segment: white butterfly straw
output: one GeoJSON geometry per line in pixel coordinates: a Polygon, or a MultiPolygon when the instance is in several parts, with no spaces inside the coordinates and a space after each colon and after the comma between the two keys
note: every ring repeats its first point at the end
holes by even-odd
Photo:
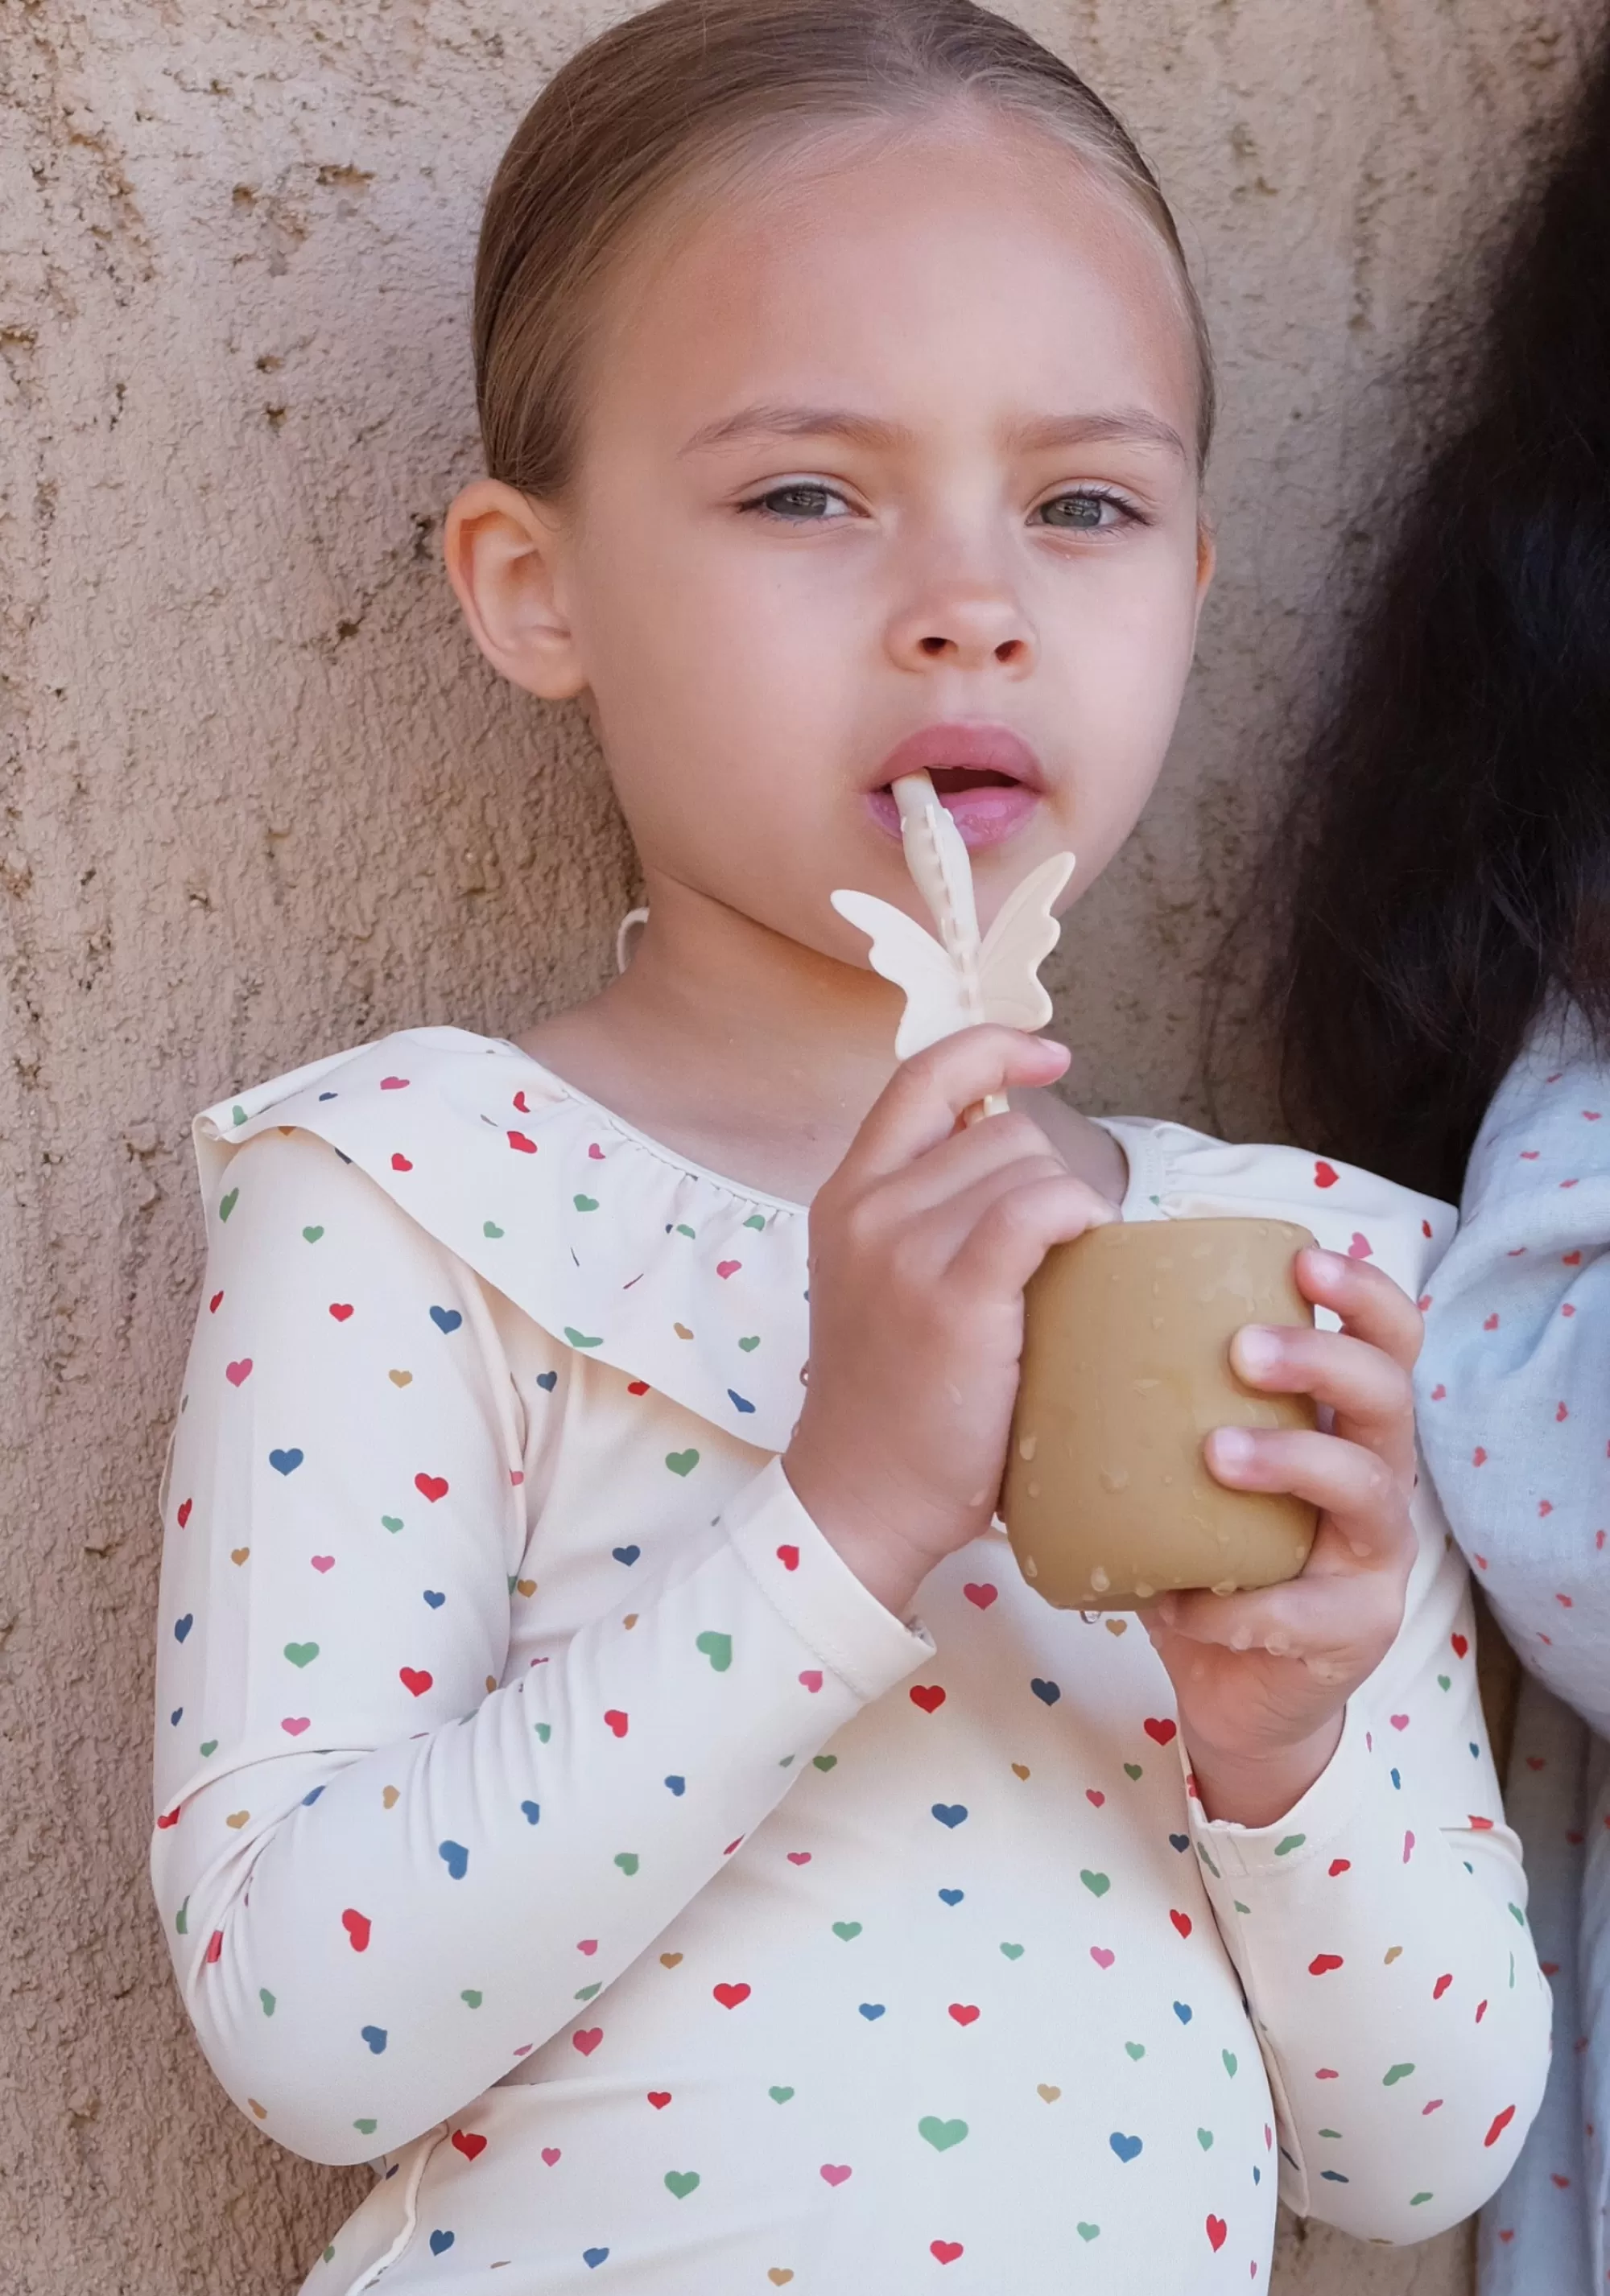
{"type": "MultiPolygon", "coordinates": [[[[891,904],[855,891],[835,891],[831,898],[835,909],[868,936],[872,968],[903,990],[907,1000],[894,1049],[901,1059],[963,1028],[990,1021],[1033,1031],[1052,1018],[1052,1002],[1038,978],[1038,968],[1055,947],[1061,931],[1051,907],[1075,865],[1072,853],[1055,855],[1014,887],[981,944],[970,862],[964,840],[924,771],[899,778],[893,784],[908,867],[939,930],[937,940],[891,904]]],[[[966,1122],[1008,1111],[1006,1095],[995,1094],[965,1112],[966,1122]]]]}

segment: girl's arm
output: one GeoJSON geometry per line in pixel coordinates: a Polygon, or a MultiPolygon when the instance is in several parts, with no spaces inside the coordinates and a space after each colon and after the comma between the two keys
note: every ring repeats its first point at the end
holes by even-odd
{"type": "Polygon", "coordinates": [[[1529,1668],[1603,1734],[1610,1731],[1610,1075],[1580,1021],[1568,1015],[1565,1029],[1545,1022],[1511,1071],[1485,1119],[1469,1166],[1459,1232],[1437,1272],[1418,1382],[1424,1446],[1444,1508],[1507,1633],[1529,1668]]]}
{"type": "MultiPolygon", "coordinates": [[[[552,1456],[532,1443],[486,1294],[470,1273],[334,1150],[305,1134],[265,1133],[237,1151],[209,1218],[209,1268],[165,1495],[152,1882],[187,2009],[218,2079],[266,2134],[312,2158],[340,2164],[390,2152],[468,2103],[573,2020],[607,2028],[608,2001],[582,2015],[777,1803],[812,1752],[932,1646],[885,1611],[825,1542],[774,1462],[662,1573],[521,1678],[501,1685],[517,1582],[527,1547],[527,1475],[541,1488],[552,1456]]],[[[542,1423],[562,1424],[564,1372],[542,1423]]]]}

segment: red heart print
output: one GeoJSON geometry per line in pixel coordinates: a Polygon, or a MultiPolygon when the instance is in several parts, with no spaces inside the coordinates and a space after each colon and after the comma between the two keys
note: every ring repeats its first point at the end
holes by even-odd
{"type": "Polygon", "coordinates": [[[158,1830],[167,1830],[177,1824],[182,1813],[181,1809],[176,1809],[170,1813],[158,1816],[156,1822],[158,1830]]]}
{"type": "Polygon", "coordinates": [[[747,1982],[721,1982],[712,1988],[713,1997],[720,2005],[730,2010],[739,2005],[750,1997],[752,1988],[747,1982]]]}
{"type": "Polygon", "coordinates": [[[964,2028],[977,2021],[981,2013],[976,2005],[952,2003],[949,2007],[948,2013],[952,2020],[964,2028]]]}
{"type": "Polygon", "coordinates": [[[295,1736],[301,1734],[310,1726],[310,1718],[283,1718],[281,1728],[289,1734],[295,1736]]]}
{"type": "Polygon", "coordinates": [[[238,1389],[251,1374],[253,1365],[252,1358],[244,1358],[226,1365],[226,1377],[232,1385],[238,1389]]]}
{"type": "Polygon", "coordinates": [[[428,1670],[417,1669],[405,1666],[399,1669],[399,1678],[411,1695],[418,1698],[432,1688],[433,1677],[428,1670]]]}
{"type": "Polygon", "coordinates": [[[1334,1167],[1323,1159],[1315,1160],[1314,1183],[1318,1188],[1327,1189],[1336,1185],[1339,1177],[1334,1167]]]}
{"type": "Polygon", "coordinates": [[[350,1317],[355,1311],[351,1303],[332,1303],[329,1308],[330,1316],[339,1322],[343,1323],[350,1317]]]}
{"type": "Polygon", "coordinates": [[[341,1918],[341,1925],[348,1936],[353,1950],[360,1953],[366,1951],[371,1939],[372,1927],[370,1919],[361,1912],[352,1908],[343,1910],[341,1918]]]}
{"type": "Polygon", "coordinates": [[[1473,1453],[1472,1461],[1473,1465],[1478,1468],[1486,1463],[1488,1455],[1484,1447],[1478,1446],[1473,1453]]]}
{"type": "Polygon", "coordinates": [[[177,1512],[177,1521],[178,1528],[182,1529],[186,1527],[193,1510],[193,1500],[188,1496],[179,1506],[177,1512]]]}
{"type": "Polygon", "coordinates": [[[735,1259],[727,1259],[718,1263],[716,1271],[719,1278],[727,1279],[741,1269],[742,1262],[735,1259]]]}
{"type": "Polygon", "coordinates": [[[223,1947],[223,1933],[221,1930],[214,1930],[209,1939],[205,1956],[205,1961],[209,1965],[214,1964],[220,1959],[223,1947]]]}
{"type": "Polygon", "coordinates": [[[1446,1398],[1447,1390],[1444,1383],[1440,1382],[1432,1390],[1431,1401],[1440,1401],[1446,1398]]]}
{"type": "Polygon", "coordinates": [[[517,1111],[523,1114],[530,1114],[530,1111],[523,1088],[513,1095],[513,1104],[517,1111]]]}
{"type": "Polygon", "coordinates": [[[484,2135],[461,2130],[454,2131],[451,2141],[453,2147],[472,2162],[486,2148],[488,2140],[484,2135]]]}
{"type": "Polygon", "coordinates": [[[1145,1720],[1143,1726],[1146,1735],[1160,1746],[1167,1746],[1177,1735],[1177,1723],[1171,1718],[1151,1718],[1145,1720]]]}
{"type": "Polygon", "coordinates": [[[1090,1959],[1105,1971],[1113,1965],[1115,1956],[1112,1950],[1098,1947],[1092,1947],[1089,1950],[1090,1959]]]}
{"type": "Polygon", "coordinates": [[[743,1838],[742,1834],[725,1846],[723,1853],[724,1857],[730,1857],[740,1845],[743,1838]]]}
{"type": "Polygon", "coordinates": [[[381,1090],[395,1090],[407,1088],[409,1079],[392,1075],[383,1078],[381,1081],[380,1086],[381,1090]]]}
{"type": "Polygon", "coordinates": [[[209,1312],[216,1315],[225,1295],[224,1291],[220,1289],[210,1299],[209,1302],[209,1312]]]}
{"type": "Polygon", "coordinates": [[[1453,1982],[1452,1973],[1446,1973],[1440,1976],[1433,1986],[1433,2001],[1440,2001],[1453,1982]]]}
{"type": "Polygon", "coordinates": [[[1190,1915],[1182,1911],[1171,1908],[1170,1914],[1171,1923],[1182,1939],[1188,1939],[1192,1932],[1192,1923],[1190,1915]]]}
{"type": "Polygon", "coordinates": [[[390,1160],[391,1168],[398,1172],[407,1172],[414,1168],[412,1161],[399,1152],[393,1152],[390,1160]]]}
{"type": "Polygon", "coordinates": [[[1540,1154],[1539,1150],[1519,1152],[1520,1160],[1538,1160],[1540,1154]]]}
{"type": "Polygon", "coordinates": [[[1427,1240],[1431,1240],[1433,1233],[1431,1222],[1427,1219],[1422,1218],[1422,1234],[1427,1240]]]}
{"type": "Polygon", "coordinates": [[[1457,1632],[1450,1636],[1450,1644],[1456,1656],[1461,1660],[1466,1655],[1469,1646],[1466,1636],[1457,1632]]]}
{"type": "Polygon", "coordinates": [[[1477,2005],[1473,2021],[1479,2025],[1483,2021],[1488,2006],[1487,1999],[1483,1999],[1477,2005]]]}
{"type": "Polygon", "coordinates": [[[1565,1401],[1561,1400],[1557,1406],[1556,1420],[1557,1423],[1564,1423],[1569,1416],[1568,1408],[1565,1401]]]}
{"type": "Polygon", "coordinates": [[[620,1710],[611,1709],[605,1710],[604,1717],[606,1726],[618,1739],[623,1739],[627,1734],[629,1725],[628,1714],[620,1710]]]}
{"type": "Polygon", "coordinates": [[[647,2100],[655,2110],[663,2110],[672,2100],[672,2093],[664,2091],[646,2092],[647,2100]]]}
{"type": "Polygon", "coordinates": [[[415,1477],[415,1486],[429,1502],[434,1504],[447,1495],[449,1486],[447,1479],[422,1472],[415,1477]]]}
{"type": "Polygon", "coordinates": [[[323,1574],[327,1573],[334,1565],[335,1558],[332,1555],[315,1555],[310,1558],[311,1566],[323,1574]]]}
{"type": "Polygon", "coordinates": [[[964,1595],[971,1604],[982,1611],[986,1610],[997,1600],[998,1589],[992,1583],[968,1583],[964,1586],[964,1595]]]}
{"type": "Polygon", "coordinates": [[[511,1128],[506,1134],[510,1148],[522,1153],[535,1154],[538,1151],[537,1144],[522,1132],[511,1128]]]}
{"type": "Polygon", "coordinates": [[[824,1677],[819,1669],[807,1669],[801,1672],[798,1678],[801,1685],[811,1693],[819,1693],[823,1685],[824,1677]]]}
{"type": "Polygon", "coordinates": [[[930,2243],[931,2252],[941,2265],[946,2265],[959,2259],[964,2252],[964,2245],[959,2243],[936,2239],[930,2243]]]}
{"type": "Polygon", "coordinates": [[[556,2147],[543,2147],[540,2154],[545,2164],[550,2166],[555,2165],[562,2156],[561,2149],[556,2147]]]}
{"type": "Polygon", "coordinates": [[[1351,1869],[1351,1860],[1344,1857],[1337,1857],[1332,1860],[1327,1869],[1329,1877],[1335,1878],[1351,1869]]]}
{"type": "Polygon", "coordinates": [[[1096,1789],[1086,1789],[1086,1799],[1094,1807],[1100,1809],[1105,1804],[1105,1792],[1096,1789]]]}
{"type": "Polygon", "coordinates": [[[1317,1977],[1341,1968],[1343,1964],[1343,1957],[1335,1954],[1320,1953],[1309,1964],[1309,1973],[1317,1977]]]}
{"type": "Polygon", "coordinates": [[[1489,1315],[1484,1321],[1483,1326],[1483,1331],[1488,1332],[1493,1331],[1499,1327],[1499,1315],[1495,1312],[1489,1315]]]}
{"type": "Polygon", "coordinates": [[[842,2185],[850,2176],[852,2171],[850,2166],[839,2164],[823,2164],[819,2170],[820,2177],[831,2186],[836,2187],[842,2185]]]}
{"type": "Polygon", "coordinates": [[[1492,1830],[1494,1822],[1491,1816],[1467,1813],[1467,1823],[1471,1829],[1480,1831],[1492,1830]]]}
{"type": "Polygon", "coordinates": [[[584,2056],[589,2056],[600,2044],[604,2037],[603,2028],[582,2029],[572,2034],[572,2046],[584,2056]]]}
{"type": "Polygon", "coordinates": [[[802,1866],[811,1861],[812,1853],[806,1851],[794,1851],[786,1853],[788,1862],[798,1866],[802,1866]]]}
{"type": "Polygon", "coordinates": [[[914,1685],[908,1693],[912,1702],[926,1713],[932,1714],[946,1702],[947,1693],[941,1685],[914,1685]]]}
{"type": "Polygon", "coordinates": [[[1514,2118],[1516,2108],[1513,2103],[1507,2107],[1495,2117],[1483,2140],[1483,2146],[1489,2148],[1495,2144],[1514,2118]]]}
{"type": "Polygon", "coordinates": [[[776,1549],[776,1556],[785,1570],[791,1572],[797,1570],[800,1560],[800,1550],[795,1545],[784,1544],[776,1549]]]}
{"type": "Polygon", "coordinates": [[[643,1381],[635,1381],[628,1383],[628,1393],[635,1397],[640,1397],[649,1392],[649,1383],[643,1381]]]}
{"type": "Polygon", "coordinates": [[[1367,1238],[1361,1233],[1354,1231],[1349,1245],[1348,1257],[1354,1259],[1368,1259],[1373,1257],[1373,1248],[1367,1238]]]}
{"type": "Polygon", "coordinates": [[[1210,2212],[1205,2220],[1205,2229],[1210,2244],[1215,2254],[1222,2248],[1228,2236],[1228,2226],[1224,2219],[1210,2212]]]}

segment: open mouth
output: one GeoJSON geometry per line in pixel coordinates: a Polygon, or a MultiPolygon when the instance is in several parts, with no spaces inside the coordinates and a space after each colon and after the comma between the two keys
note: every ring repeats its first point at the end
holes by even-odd
{"type": "Polygon", "coordinates": [[[974,725],[927,727],[901,743],[882,767],[885,780],[868,793],[867,804],[879,826],[893,838],[900,835],[899,816],[891,784],[901,775],[924,770],[970,851],[1005,842],[1027,821],[1039,802],[1042,783],[1039,761],[1025,742],[1006,727],[974,725]]]}

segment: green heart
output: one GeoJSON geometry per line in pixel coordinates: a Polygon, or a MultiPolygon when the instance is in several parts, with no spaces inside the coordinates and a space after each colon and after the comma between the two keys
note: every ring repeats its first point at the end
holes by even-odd
{"type": "Polygon", "coordinates": [[[1238,2061],[1234,2053],[1226,2049],[1221,2051],[1221,2059],[1228,2076],[1234,2078],[1237,2070],[1238,2061]]]}
{"type": "Polygon", "coordinates": [[[1285,1837],[1275,1846],[1274,1856],[1283,1857],[1302,1846],[1306,1840],[1306,1835],[1302,1833],[1295,1833],[1285,1837]]]}
{"type": "Polygon", "coordinates": [[[207,1758],[216,1751],[218,1741],[215,1740],[201,1742],[200,1752],[203,1758],[207,1758]]]}
{"type": "Polygon", "coordinates": [[[743,1224],[744,1228],[764,1232],[766,1225],[764,1218],[757,1213],[747,1218],[743,1224]]]}
{"type": "Polygon", "coordinates": [[[678,1224],[675,1232],[689,1238],[694,1238],[696,1231],[690,1226],[684,1224],[678,1224]]]}
{"type": "Polygon", "coordinates": [[[1143,1775],[1142,1766],[1136,1764],[1126,1762],[1122,1766],[1125,1773],[1132,1781],[1138,1780],[1143,1775]]]}
{"type": "Polygon", "coordinates": [[[1014,1961],[1023,1956],[1025,1948],[1020,1943],[1013,1943],[1002,1942],[999,1948],[1004,1956],[1014,1961]]]}
{"type": "Polygon", "coordinates": [[[1245,1903],[1238,1899],[1232,1899],[1234,1909],[1244,1916],[1250,1917],[1251,1909],[1245,1903]]]}
{"type": "Polygon", "coordinates": [[[1080,1878],[1082,1883],[1091,1893],[1098,1898],[1105,1895],[1111,1887],[1110,1877],[1105,1874],[1081,1868],[1080,1878]]]}
{"type": "Polygon", "coordinates": [[[1414,2072],[1415,2067],[1413,2063],[1399,2063],[1392,2066],[1384,2075],[1383,2085],[1390,2087],[1414,2072]]]}
{"type": "Polygon", "coordinates": [[[636,1874],[639,1868],[640,1860],[637,1854],[622,1852],[614,1856],[613,1864],[628,1877],[636,1874]]]}
{"type": "Polygon", "coordinates": [[[322,2260],[326,2263],[333,2261],[335,2254],[335,2245],[332,2242],[323,2252],[322,2260]]]}
{"type": "Polygon", "coordinates": [[[1329,2128],[1321,2128],[1319,2132],[1320,2136],[1328,2140],[1340,2141],[1342,2132],[1329,2128]]]}
{"type": "Polygon", "coordinates": [[[234,1125],[238,1126],[245,1123],[248,1119],[247,1113],[241,1104],[235,1103],[232,1111],[232,1120],[234,1125]]]}
{"type": "Polygon", "coordinates": [[[691,1447],[686,1450],[667,1455],[665,1458],[665,1464],[675,1474],[684,1478],[690,1473],[699,1462],[700,1455],[697,1449],[691,1447]]]}
{"type": "Polygon", "coordinates": [[[580,1212],[589,1212],[598,1209],[598,1201],[584,1194],[579,1193],[573,1196],[573,1203],[576,1210],[580,1212]]]}
{"type": "Polygon", "coordinates": [[[480,1989],[467,1988],[461,1991],[460,1998],[472,2009],[477,2008],[482,2005],[483,1994],[480,1989]]]}
{"type": "Polygon", "coordinates": [[[1124,2045],[1126,2054],[1134,2061],[1138,2062],[1144,2058],[1146,2052],[1145,2045],[1127,2041],[1124,2045]]]}
{"type": "Polygon", "coordinates": [[[494,1221],[489,1219],[483,1223],[483,1236],[489,1240],[501,1240],[505,1234],[505,1230],[494,1221]]]}
{"type": "Polygon", "coordinates": [[[667,2189],[678,2200],[688,2196],[697,2188],[701,2181],[699,2174],[695,2172],[680,2172],[674,2170],[666,2173],[663,2180],[667,2189]]]}
{"type": "Polygon", "coordinates": [[[283,1646],[283,1655],[292,1663],[300,1669],[311,1662],[319,1654],[319,1646],[316,1642],[300,1643],[292,1642],[283,1646]]]}
{"type": "Polygon", "coordinates": [[[1409,2205],[1414,2206],[1419,2205],[1431,2200],[1434,2195],[1429,2191],[1422,2191],[1412,2196],[1409,2205]]]}
{"type": "Polygon", "coordinates": [[[793,2087],[773,2086],[768,2090],[768,2095],[777,2104],[783,2104],[791,2100],[795,2093],[793,2087]]]}
{"type": "Polygon", "coordinates": [[[738,1344],[741,1350],[746,1353],[753,1352],[760,1343],[760,1335],[740,1338],[738,1344]]]}
{"type": "Polygon", "coordinates": [[[1436,1678],[1440,1688],[1446,1693],[1450,1687],[1450,1677],[1444,1674],[1439,1674],[1436,1678]]]}
{"type": "Polygon", "coordinates": [[[538,1722],[532,1726],[541,1743],[546,1744],[550,1742],[552,1726],[548,1722],[538,1722]]]}
{"type": "Polygon", "coordinates": [[[1076,2226],[1078,2235],[1082,2241],[1088,2243],[1099,2236],[1100,2229],[1099,2226],[1080,2221],[1076,2226]]]}
{"type": "Polygon", "coordinates": [[[830,1754],[813,1757],[813,1765],[820,1771],[826,1773],[836,1766],[838,1758],[830,1754]]]}
{"type": "Polygon", "coordinates": [[[603,1343],[602,1335],[587,1336],[573,1327],[566,1326],[564,1330],[564,1338],[573,1347],[580,1350],[598,1347],[603,1343]]]}
{"type": "Polygon", "coordinates": [[[505,1574],[507,1592],[512,1595],[518,1582],[518,1573],[514,1574],[505,1574]]]}
{"type": "Polygon", "coordinates": [[[602,1989],[602,1981],[595,1981],[585,1986],[578,1990],[573,1997],[583,2003],[592,2000],[602,1989]]]}
{"type": "Polygon", "coordinates": [[[394,1534],[401,1531],[404,1526],[403,1519],[389,1515],[382,1515],[381,1519],[383,1528],[394,1534]]]}
{"type": "Polygon", "coordinates": [[[792,1766],[796,1757],[792,1752],[789,1756],[781,1758],[778,1767],[786,1767],[792,1766]]]}
{"type": "Polygon", "coordinates": [[[733,1647],[731,1635],[713,1630],[707,1630],[699,1634],[695,1642],[695,1648],[708,1658],[713,1670],[719,1673],[727,1671],[732,1663],[733,1647]]]}
{"type": "Polygon", "coordinates": [[[259,2000],[265,2015],[272,2017],[275,2008],[275,1997],[267,1988],[259,1988],[259,2000]]]}
{"type": "Polygon", "coordinates": [[[353,2125],[357,2130],[365,2135],[372,2135],[377,2128],[376,2119],[365,2117],[355,2120],[353,2125]]]}
{"type": "Polygon", "coordinates": [[[846,1922],[842,1921],[832,1923],[833,1932],[842,1940],[849,1941],[861,1934],[863,1925],[858,1921],[846,1922]]]}
{"type": "Polygon", "coordinates": [[[918,2134],[937,2151],[942,2152],[963,2141],[968,2134],[968,2124],[961,2119],[944,2120],[933,2116],[924,2116],[917,2124],[918,2134]]]}
{"type": "Polygon", "coordinates": [[[1199,2145],[1205,2152],[1212,2149],[1214,2141],[1213,2131],[1199,2128],[1196,2133],[1199,2145]]]}
{"type": "Polygon", "coordinates": [[[181,1936],[187,1934],[187,1919],[188,1896],[177,1911],[175,1921],[176,1933],[181,1936]]]}
{"type": "Polygon", "coordinates": [[[218,1210],[220,1223],[227,1221],[238,1201],[239,1191],[237,1187],[229,1191],[220,1201],[218,1210]]]}
{"type": "Polygon", "coordinates": [[[311,1243],[315,1243],[322,1238],[325,1229],[322,1225],[304,1226],[302,1233],[305,1240],[311,1243]]]}

